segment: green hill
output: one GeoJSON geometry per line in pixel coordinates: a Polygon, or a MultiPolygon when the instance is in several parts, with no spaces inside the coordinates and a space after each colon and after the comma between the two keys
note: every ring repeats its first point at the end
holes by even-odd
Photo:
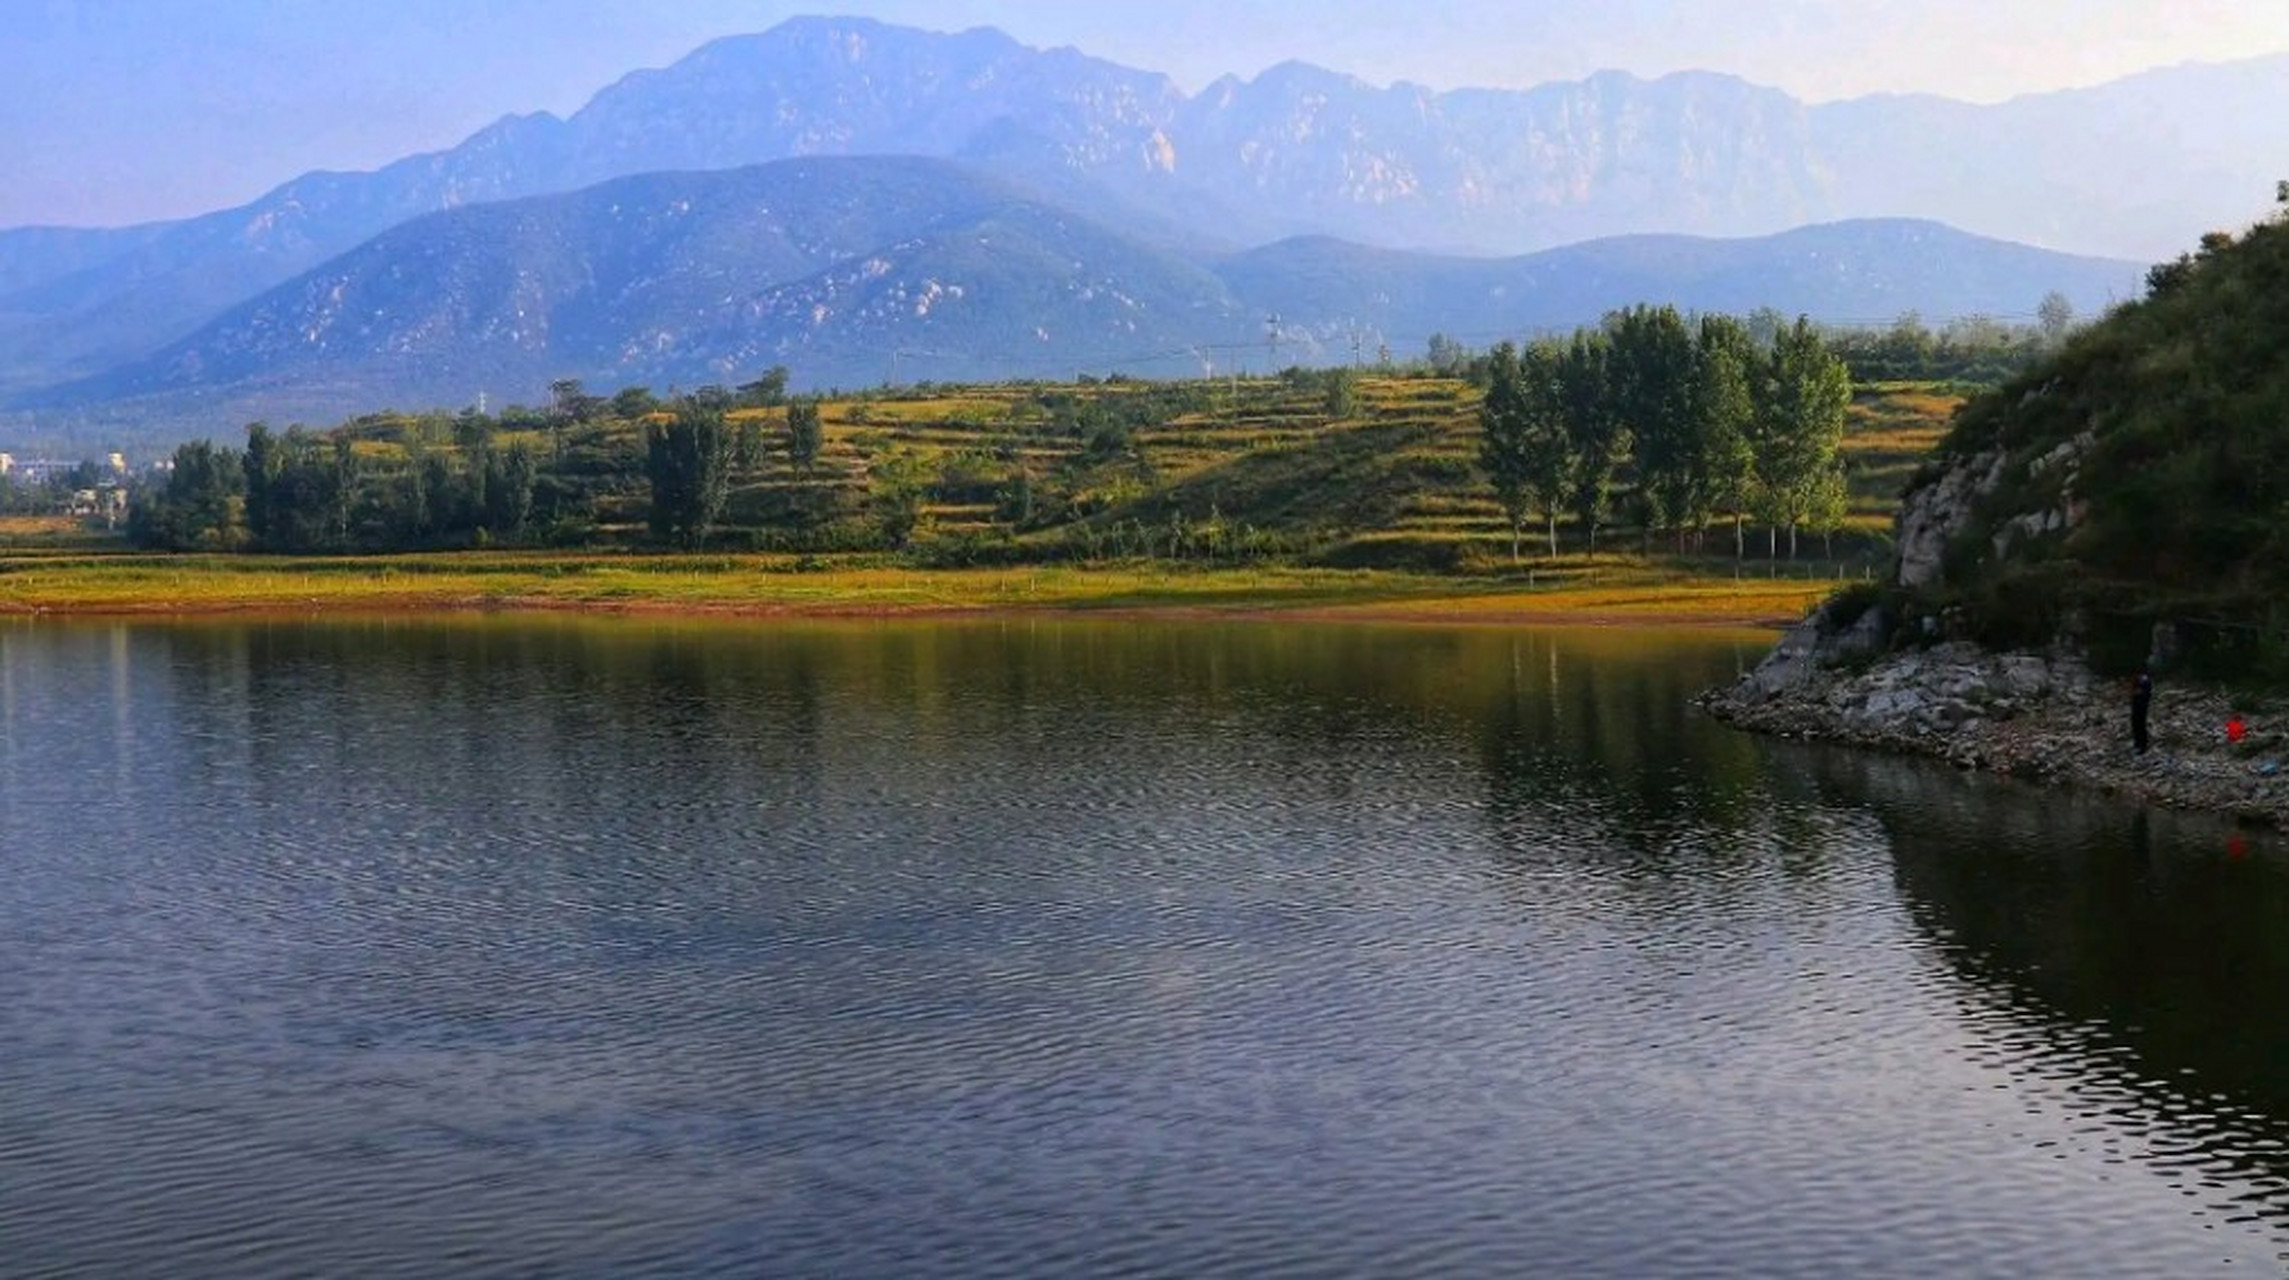
{"type": "Polygon", "coordinates": [[[2289,679],[2289,183],[2284,183],[2281,213],[2239,235],[2207,235],[2198,250],[2151,270],[2148,294],[2077,334],[2055,356],[1969,403],[1908,496],[1902,518],[1902,582],[1907,610],[1956,614],[1974,635],[1994,645],[2023,645],[2062,636],[2081,644],[2103,668],[2122,669],[2154,656],[2223,678],[2289,679]]]}

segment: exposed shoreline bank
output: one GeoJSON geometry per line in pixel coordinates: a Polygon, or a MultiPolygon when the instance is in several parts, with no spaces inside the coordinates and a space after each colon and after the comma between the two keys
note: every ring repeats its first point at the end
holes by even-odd
{"type": "Polygon", "coordinates": [[[1558,625],[1786,628],[1832,584],[1820,580],[1702,577],[1617,571],[1592,580],[1540,585],[1362,571],[1264,569],[1172,570],[1155,567],[946,570],[869,566],[800,571],[717,558],[688,560],[572,560],[439,557],[416,562],[280,561],[217,559],[0,563],[0,617],[298,616],[372,614],[560,613],[737,619],[921,619],[1008,616],[1263,620],[1461,625],[1558,625]]]}
{"type": "Polygon", "coordinates": [[[1790,629],[1763,664],[1733,685],[1704,694],[1698,704],[1715,718],[1745,730],[1936,758],[1963,768],[2054,784],[2087,787],[2159,805],[2216,812],[2276,828],[2289,825],[2289,705],[2242,706],[2243,741],[2230,741],[2225,727],[2238,708],[2222,690],[2162,680],[2151,705],[2152,746],[2143,756],[2131,748],[2128,682],[2097,676],[2079,657],[2064,653],[1991,653],[1959,641],[1856,660],[1843,659],[1837,637],[1823,635],[1815,618],[1790,629]]]}
{"type": "Polygon", "coordinates": [[[570,601],[558,599],[490,596],[453,599],[312,600],[306,603],[205,601],[46,607],[0,602],[0,617],[75,619],[467,615],[513,613],[769,620],[947,620],[1053,616],[1072,619],[1345,623],[1444,626],[1566,626],[1741,629],[1781,632],[1795,619],[1754,613],[1626,611],[1474,606],[1469,609],[1443,609],[1433,605],[1382,606],[1371,604],[1328,606],[1012,604],[757,604],[650,601],[570,601]]]}

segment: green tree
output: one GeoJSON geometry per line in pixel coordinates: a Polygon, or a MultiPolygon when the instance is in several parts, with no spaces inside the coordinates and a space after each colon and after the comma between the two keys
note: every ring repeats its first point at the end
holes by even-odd
{"type": "Polygon", "coordinates": [[[1022,530],[1032,525],[1036,518],[1037,502],[1034,479],[1030,470],[1021,463],[1014,470],[998,495],[997,513],[1015,530],[1022,530]]]}
{"type": "Polygon", "coordinates": [[[804,400],[789,404],[786,409],[786,447],[791,465],[797,470],[807,474],[814,468],[823,450],[824,436],[819,407],[816,401],[804,400]]]}
{"type": "Polygon", "coordinates": [[[494,534],[510,538],[521,537],[529,520],[538,473],[538,462],[531,448],[522,441],[505,450],[487,451],[483,492],[486,526],[494,534]]]}
{"type": "Polygon", "coordinates": [[[291,552],[348,549],[360,467],[349,437],[317,434],[296,423],[281,436],[274,436],[259,423],[249,427],[249,448],[241,463],[246,480],[248,523],[258,545],[265,550],[291,552]]]}
{"type": "Polygon", "coordinates": [[[463,450],[472,452],[488,447],[492,439],[495,426],[494,419],[469,409],[455,416],[452,425],[452,435],[455,445],[463,450]]]}
{"type": "Polygon", "coordinates": [[[247,426],[247,445],[242,457],[245,523],[252,540],[259,546],[267,546],[275,535],[272,492],[284,467],[283,452],[279,441],[264,422],[256,421],[247,426]]]}
{"type": "Polygon", "coordinates": [[[1736,560],[1745,554],[1745,523],[1754,500],[1756,458],[1758,349],[1747,326],[1727,316],[1704,316],[1696,335],[1692,412],[1700,437],[1707,496],[1712,508],[1731,517],[1736,560]]]}
{"type": "Polygon", "coordinates": [[[2054,290],[2045,294],[2037,308],[2037,317],[2045,346],[2055,348],[2062,344],[2073,326],[2075,314],[2072,304],[2063,293],[2054,290]]]}
{"type": "Polygon", "coordinates": [[[1608,381],[1610,343],[1603,332],[1577,329],[1556,366],[1555,389],[1568,441],[1568,507],[1581,527],[1591,552],[1610,508],[1612,490],[1631,446],[1628,431],[1615,411],[1608,381]]]}
{"type": "Polygon", "coordinates": [[[165,485],[136,503],[129,516],[129,535],[138,545],[171,550],[227,550],[237,545],[243,533],[240,522],[243,506],[244,471],[239,454],[201,439],[178,446],[165,485]]]}
{"type": "Polygon", "coordinates": [[[702,545],[729,497],[730,443],[722,405],[687,396],[678,401],[669,421],[646,423],[646,469],[651,488],[649,524],[656,537],[688,549],[702,545]]]}
{"type": "Polygon", "coordinates": [[[773,408],[782,402],[789,379],[789,371],[783,366],[774,366],[759,378],[739,385],[737,389],[739,406],[754,408],[773,408]]]}
{"type": "Polygon", "coordinates": [[[879,457],[870,469],[869,484],[877,523],[885,544],[893,549],[903,548],[911,541],[919,527],[931,471],[930,465],[918,455],[898,449],[879,457]]]}
{"type": "Polygon", "coordinates": [[[1522,353],[1506,341],[1495,348],[1489,359],[1489,386],[1479,412],[1481,432],[1479,460],[1510,526],[1512,562],[1519,561],[1524,524],[1531,511],[1541,509],[1547,521],[1550,555],[1557,555],[1556,514],[1564,503],[1570,448],[1556,386],[1561,351],[1538,343],[1522,353]]]}
{"type": "Polygon", "coordinates": [[[1496,500],[1509,524],[1512,563],[1519,561],[1523,526],[1532,508],[1528,488],[1530,411],[1527,404],[1528,394],[1515,347],[1507,341],[1499,343],[1490,354],[1487,387],[1479,409],[1480,442],[1479,465],[1488,476],[1496,500]]]}
{"type": "Polygon", "coordinates": [[[552,417],[559,423],[581,422],[598,416],[606,402],[600,398],[586,393],[582,381],[576,378],[561,378],[550,383],[552,417]]]}
{"type": "Polygon", "coordinates": [[[614,416],[626,421],[631,421],[647,416],[659,407],[659,401],[648,386],[633,385],[620,389],[610,400],[611,411],[614,416]]]}
{"type": "Polygon", "coordinates": [[[405,441],[406,464],[394,482],[394,493],[389,503],[393,518],[393,542],[400,546],[428,541],[434,531],[431,498],[427,481],[426,464],[429,454],[427,442],[421,434],[409,434],[405,441]]]}
{"type": "Polygon", "coordinates": [[[1910,310],[1899,315],[1880,343],[1880,350],[1892,369],[1894,376],[1912,376],[1930,366],[1936,353],[1936,340],[1917,311],[1910,310]]]}
{"type": "Polygon", "coordinates": [[[1759,352],[1768,351],[1781,331],[1787,327],[1789,321],[1780,311],[1769,306],[1760,306],[1750,311],[1743,324],[1750,341],[1759,352]]]}
{"type": "Polygon", "coordinates": [[[1361,408],[1357,374],[1349,368],[1333,368],[1324,373],[1325,411],[1330,420],[1355,417],[1361,408]]]}
{"type": "Polygon", "coordinates": [[[1841,459],[1832,462],[1813,477],[1808,489],[1808,495],[1801,523],[1803,528],[1822,537],[1825,555],[1833,559],[1833,535],[1844,526],[1848,510],[1848,486],[1841,459]]]}
{"type": "Polygon", "coordinates": [[[1633,441],[1638,495],[1647,512],[1646,534],[1656,527],[1672,528],[1680,537],[1705,515],[1707,482],[1703,442],[1693,403],[1698,358],[1693,337],[1675,307],[1638,306],[1608,318],[1609,356],[1606,382],[1614,411],[1633,441]]]}
{"type": "MultiPolygon", "coordinates": [[[[1831,352],[1807,319],[1801,317],[1778,337],[1769,360],[1766,397],[1760,413],[1758,487],[1769,523],[1789,529],[1791,558],[1796,554],[1797,530],[1821,510],[1824,486],[1832,483],[1852,391],[1851,377],[1843,361],[1831,352]]],[[[1777,533],[1772,548],[1777,555],[1777,533]]]]}
{"type": "Polygon", "coordinates": [[[1469,363],[1469,351],[1460,341],[1442,332],[1432,334],[1427,343],[1428,363],[1433,373],[1443,377],[1458,376],[1469,363]]]}
{"type": "Polygon", "coordinates": [[[351,546],[353,521],[363,468],[352,441],[347,435],[335,435],[331,441],[331,447],[319,463],[325,474],[323,489],[326,500],[325,541],[333,549],[346,550],[351,546]]]}
{"type": "Polygon", "coordinates": [[[739,414],[732,422],[732,463],[734,471],[742,474],[752,472],[763,464],[765,457],[765,447],[762,421],[753,411],[739,414]]]}

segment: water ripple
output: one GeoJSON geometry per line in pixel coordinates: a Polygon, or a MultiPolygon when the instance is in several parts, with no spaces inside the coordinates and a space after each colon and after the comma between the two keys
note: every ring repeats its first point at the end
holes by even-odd
{"type": "Polygon", "coordinates": [[[1951,792],[1889,796],[1890,776],[1834,778],[1682,716],[1683,693],[1737,659],[1712,641],[1679,639],[1644,653],[1490,634],[1094,629],[645,632],[472,622],[467,630],[10,629],[0,664],[0,1230],[8,1275],[1323,1275],[1812,1276],[2273,1274],[2289,1213],[2289,1108],[2137,1020],[2162,1015],[2048,903],[2112,884],[2095,873],[1996,886],[2005,838],[1953,827],[1951,792]],[[84,734],[91,704],[130,729],[84,734]]]}

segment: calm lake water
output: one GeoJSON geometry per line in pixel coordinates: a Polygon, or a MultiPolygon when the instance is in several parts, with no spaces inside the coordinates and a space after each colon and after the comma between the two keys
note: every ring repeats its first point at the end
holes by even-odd
{"type": "Polygon", "coordinates": [[[2160,1276],[2280,1274],[2289,1232],[2289,862],[2273,835],[1894,760],[1740,736],[1689,713],[1686,697],[1760,655],[1762,634],[1066,622],[754,625],[492,618],[381,622],[0,623],[0,1275],[19,1276],[2160,1276]]]}

